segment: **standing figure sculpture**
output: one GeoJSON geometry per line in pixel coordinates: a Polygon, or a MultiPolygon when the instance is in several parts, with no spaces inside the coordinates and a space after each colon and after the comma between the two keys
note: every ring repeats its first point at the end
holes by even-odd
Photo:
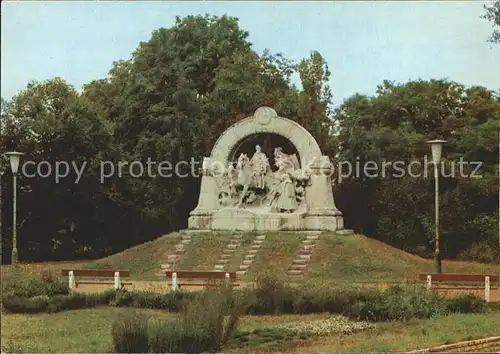
{"type": "Polygon", "coordinates": [[[291,179],[289,174],[286,173],[281,176],[281,184],[277,201],[276,205],[279,211],[284,211],[290,213],[294,211],[298,206],[296,198],[295,187],[294,183],[291,179]]]}
{"type": "Polygon", "coordinates": [[[255,147],[255,152],[250,161],[253,169],[253,174],[255,178],[256,182],[256,187],[262,189],[265,187],[264,178],[266,174],[270,169],[269,161],[266,155],[261,151],[261,147],[257,144],[255,147]]]}
{"type": "Polygon", "coordinates": [[[275,165],[278,169],[277,173],[292,173],[301,168],[297,158],[296,154],[290,155],[286,154],[283,152],[281,147],[276,147],[274,153],[275,165]]]}

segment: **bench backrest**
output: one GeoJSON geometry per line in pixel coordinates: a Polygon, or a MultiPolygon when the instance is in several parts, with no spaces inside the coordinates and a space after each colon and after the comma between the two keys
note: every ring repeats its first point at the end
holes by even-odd
{"type": "Polygon", "coordinates": [[[450,273],[430,274],[424,273],[419,275],[419,280],[427,280],[427,276],[430,275],[432,281],[443,282],[448,281],[453,282],[484,282],[486,276],[490,277],[490,282],[500,282],[500,275],[496,275],[486,274],[485,275],[479,274],[466,274],[450,273]]]}
{"type": "Polygon", "coordinates": [[[172,277],[172,273],[177,273],[177,278],[180,279],[226,279],[226,273],[228,273],[231,280],[236,280],[236,272],[226,272],[222,271],[222,272],[198,271],[166,271],[165,274],[168,277],[172,277]]]}
{"type": "Polygon", "coordinates": [[[70,271],[73,271],[73,276],[83,276],[104,277],[114,277],[115,272],[119,272],[120,277],[130,277],[129,270],[121,269],[62,269],[60,273],[64,276],[68,276],[70,271]]]}

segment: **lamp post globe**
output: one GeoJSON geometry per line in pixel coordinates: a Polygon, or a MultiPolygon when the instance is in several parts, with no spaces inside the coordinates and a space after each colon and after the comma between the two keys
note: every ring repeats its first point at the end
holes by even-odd
{"type": "Polygon", "coordinates": [[[17,199],[17,177],[19,166],[20,159],[23,153],[14,151],[12,152],[8,152],[4,154],[9,158],[10,162],[11,169],[13,176],[13,237],[12,241],[13,245],[11,256],[11,263],[14,264],[18,263],[17,235],[17,205],[16,207],[17,199]]]}
{"type": "Polygon", "coordinates": [[[434,255],[435,271],[437,274],[441,274],[442,268],[440,250],[439,227],[439,168],[441,160],[442,152],[442,145],[447,142],[444,140],[437,139],[426,141],[431,147],[432,157],[434,166],[435,188],[435,251],[434,255]]]}

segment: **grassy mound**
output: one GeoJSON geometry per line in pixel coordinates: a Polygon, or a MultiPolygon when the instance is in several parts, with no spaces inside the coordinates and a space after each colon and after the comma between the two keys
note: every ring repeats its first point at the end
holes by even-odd
{"type": "MultiPolygon", "coordinates": [[[[410,254],[376,240],[360,235],[341,235],[334,233],[323,233],[317,242],[307,269],[305,278],[321,281],[348,282],[399,282],[405,280],[415,280],[418,273],[433,272],[433,261],[410,254]]],[[[71,266],[79,268],[118,268],[130,270],[133,280],[165,280],[157,275],[162,263],[167,263],[167,255],[174,253],[175,245],[181,241],[182,233],[172,233],[99,260],[83,263],[60,263],[33,265],[20,265],[16,267],[16,277],[23,273],[34,275],[47,268],[56,269],[71,266]]],[[[305,233],[276,232],[267,232],[267,237],[243,281],[252,281],[260,274],[270,272],[282,277],[291,265],[301,241],[305,237],[305,233]]],[[[192,242],[186,246],[186,252],[180,259],[177,269],[188,270],[212,270],[230,238],[230,233],[198,233],[192,236],[192,242]]],[[[443,260],[443,272],[456,273],[489,273],[498,274],[499,268],[497,264],[488,264],[443,260]]],[[[227,270],[236,271],[255,236],[264,233],[244,233],[242,244],[228,264],[227,270]]],[[[3,266],[2,271],[4,278],[14,271],[14,266],[3,266]]]]}

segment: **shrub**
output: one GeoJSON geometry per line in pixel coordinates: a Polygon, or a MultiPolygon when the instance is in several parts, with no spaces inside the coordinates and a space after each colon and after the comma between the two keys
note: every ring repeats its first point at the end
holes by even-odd
{"type": "Polygon", "coordinates": [[[113,322],[111,333],[112,331],[113,347],[115,353],[148,353],[148,321],[145,317],[141,316],[134,311],[121,316],[113,322]]]}
{"type": "Polygon", "coordinates": [[[25,279],[19,280],[11,280],[3,287],[3,293],[8,296],[13,296],[29,298],[37,296],[45,296],[64,295],[69,293],[69,288],[67,283],[61,279],[52,277],[46,274],[45,276],[40,278],[25,279]]]}
{"type": "Polygon", "coordinates": [[[29,298],[25,297],[19,297],[11,295],[4,296],[3,301],[3,306],[6,311],[14,313],[39,313],[43,312],[52,313],[68,310],[94,307],[98,305],[105,305],[109,303],[110,299],[114,298],[114,290],[101,293],[90,294],[80,293],[74,293],[67,295],[55,295],[51,297],[45,295],[37,296],[29,298]]]}
{"type": "Polygon", "coordinates": [[[305,284],[298,288],[294,295],[294,313],[309,313],[326,312],[342,314],[346,308],[357,302],[361,301],[376,302],[380,301],[381,293],[378,289],[348,286],[346,287],[333,287],[326,284],[305,284]]]}
{"type": "Polygon", "coordinates": [[[177,321],[155,321],[157,322],[150,326],[149,351],[155,353],[194,353],[220,351],[220,347],[215,338],[211,337],[209,332],[198,329],[181,323],[177,321]]]}
{"type": "Polygon", "coordinates": [[[475,261],[485,263],[499,264],[500,260],[500,249],[498,246],[496,239],[494,243],[488,240],[482,240],[484,241],[479,241],[473,244],[468,248],[461,252],[458,256],[459,259],[470,261],[475,261]]]}
{"type": "Polygon", "coordinates": [[[461,295],[453,298],[447,299],[447,309],[449,312],[464,313],[479,313],[486,312],[488,308],[488,305],[485,300],[479,297],[472,294],[464,294],[466,295],[461,295]]]}
{"type": "Polygon", "coordinates": [[[406,288],[395,286],[380,292],[380,296],[378,296],[369,301],[362,299],[351,304],[344,310],[344,314],[352,318],[359,320],[377,321],[398,320],[408,320],[412,318],[428,318],[435,314],[445,311],[444,298],[434,293],[429,293],[424,290],[410,287],[406,288]]]}
{"type": "Polygon", "coordinates": [[[114,291],[114,295],[109,304],[116,307],[133,307],[138,308],[161,309],[167,309],[170,311],[176,312],[180,311],[186,301],[193,301],[199,294],[195,292],[189,292],[179,291],[162,294],[147,292],[130,292],[125,289],[121,289],[117,291],[114,291]]]}
{"type": "Polygon", "coordinates": [[[185,303],[179,315],[174,321],[166,322],[157,322],[151,326],[150,335],[150,352],[177,352],[192,353],[220,351],[222,347],[236,331],[239,317],[246,307],[245,298],[236,296],[229,287],[221,287],[202,292],[192,301],[185,303]]]}
{"type": "Polygon", "coordinates": [[[256,285],[253,294],[253,298],[247,312],[251,314],[264,314],[293,313],[293,304],[294,292],[292,288],[283,284],[274,274],[266,274],[259,276],[256,280],[256,285]]]}
{"type": "Polygon", "coordinates": [[[19,297],[12,295],[6,295],[2,300],[2,304],[4,309],[8,312],[17,313],[24,313],[31,314],[36,313],[45,312],[47,308],[50,301],[49,297],[45,295],[29,298],[23,297],[19,297]]]}

